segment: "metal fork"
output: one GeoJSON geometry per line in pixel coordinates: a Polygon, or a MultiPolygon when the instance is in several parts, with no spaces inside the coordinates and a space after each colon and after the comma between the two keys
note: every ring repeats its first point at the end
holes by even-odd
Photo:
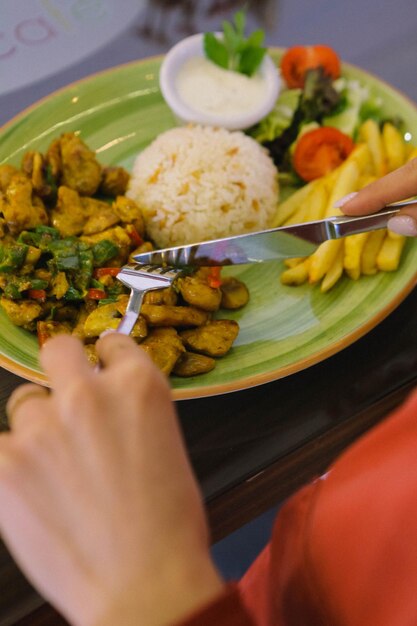
{"type": "Polygon", "coordinates": [[[121,320],[116,332],[128,335],[130,334],[139,316],[144,295],[149,291],[166,288],[172,284],[174,280],[184,273],[184,268],[165,267],[153,265],[125,265],[117,275],[117,279],[132,290],[131,291],[125,314],[121,320]]]}

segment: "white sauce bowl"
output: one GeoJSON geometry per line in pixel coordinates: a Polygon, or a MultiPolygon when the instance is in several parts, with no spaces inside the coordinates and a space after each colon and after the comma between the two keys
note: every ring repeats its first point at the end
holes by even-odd
{"type": "Polygon", "coordinates": [[[197,57],[205,57],[203,45],[203,34],[197,34],[183,40],[174,46],[165,57],[161,66],[159,79],[161,91],[165,100],[175,115],[181,123],[195,123],[205,125],[220,126],[229,130],[244,130],[256,124],[272,110],[278,96],[281,85],[280,75],[277,67],[269,55],[265,55],[257,73],[265,82],[264,94],[255,107],[246,111],[240,112],[235,115],[203,111],[193,107],[182,98],[177,87],[177,79],[179,71],[190,58],[197,57]]]}

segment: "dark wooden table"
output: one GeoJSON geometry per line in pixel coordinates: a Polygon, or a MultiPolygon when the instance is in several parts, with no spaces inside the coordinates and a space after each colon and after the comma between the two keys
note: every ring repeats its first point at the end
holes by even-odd
{"type": "MultiPolygon", "coordinates": [[[[192,461],[206,497],[213,541],[217,541],[290,495],[301,485],[323,471],[332,460],[350,443],[384,417],[394,407],[400,403],[417,382],[417,292],[415,289],[392,314],[365,337],[336,355],[306,370],[269,384],[232,394],[178,403],[178,410],[192,461]]],[[[39,626],[66,624],[57,614],[36,594],[17,568],[4,546],[0,546],[0,625],[39,626]]],[[[0,418],[2,427],[6,427],[4,409],[5,403],[12,389],[22,381],[6,371],[0,371],[0,418]]]]}

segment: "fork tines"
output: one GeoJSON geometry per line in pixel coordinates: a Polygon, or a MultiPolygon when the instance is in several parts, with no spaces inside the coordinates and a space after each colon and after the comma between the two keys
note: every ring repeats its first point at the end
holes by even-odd
{"type": "Polygon", "coordinates": [[[175,277],[184,270],[180,268],[176,268],[171,266],[160,266],[149,264],[139,264],[133,267],[135,271],[146,272],[150,274],[158,274],[163,275],[169,277],[175,277]]]}

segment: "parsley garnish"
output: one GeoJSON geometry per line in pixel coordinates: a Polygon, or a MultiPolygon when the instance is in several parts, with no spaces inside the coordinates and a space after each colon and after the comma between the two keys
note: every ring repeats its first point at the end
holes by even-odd
{"type": "Polygon", "coordinates": [[[223,27],[223,36],[220,40],[214,33],[206,33],[204,36],[204,50],[208,59],[223,68],[241,73],[251,77],[258,68],[262,61],[266,53],[266,48],[262,46],[264,39],[264,32],[261,30],[256,30],[246,39],[244,33],[246,21],[246,17],[244,11],[238,11],[235,15],[232,23],[224,21],[222,25],[223,27]]]}

